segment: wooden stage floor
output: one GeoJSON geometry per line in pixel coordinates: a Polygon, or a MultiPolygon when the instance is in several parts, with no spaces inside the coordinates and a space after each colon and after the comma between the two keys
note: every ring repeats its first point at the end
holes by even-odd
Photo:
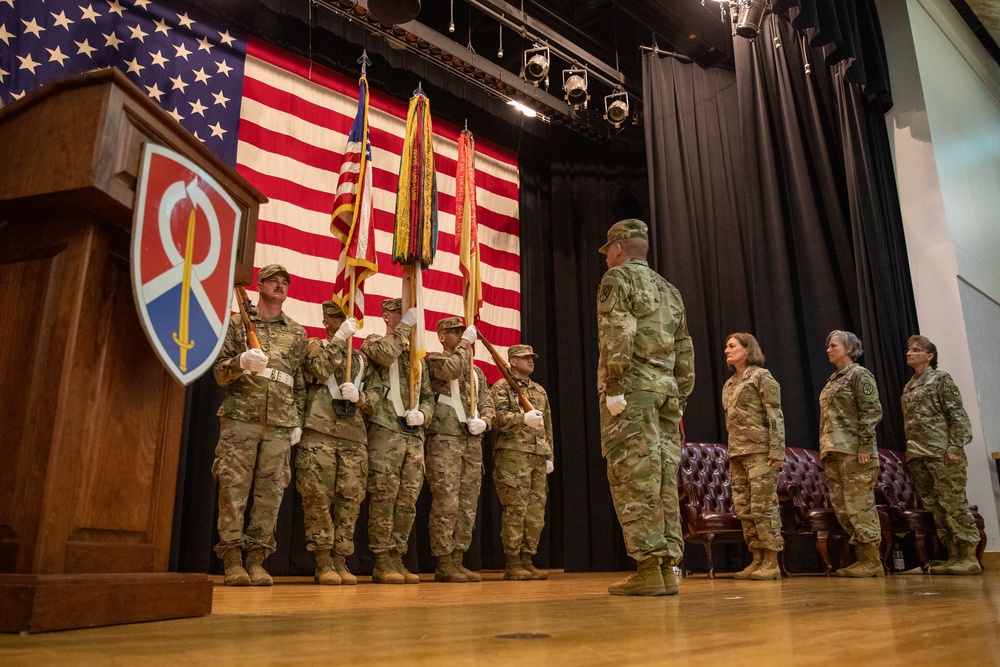
{"type": "Polygon", "coordinates": [[[934,577],[906,573],[882,579],[854,580],[801,575],[779,582],[739,582],[724,575],[713,581],[699,574],[682,580],[680,596],[655,598],[613,597],[605,589],[621,575],[613,573],[554,574],[543,582],[504,582],[499,572],[484,572],[486,581],[476,584],[436,584],[426,574],[421,585],[379,586],[363,581],[355,587],[320,587],[303,578],[282,578],[274,588],[215,588],[213,614],[206,617],[20,636],[0,634],[0,663],[3,667],[54,665],[493,665],[758,665],[983,665],[1000,664],[1000,573],[992,571],[981,577],[934,577]]]}

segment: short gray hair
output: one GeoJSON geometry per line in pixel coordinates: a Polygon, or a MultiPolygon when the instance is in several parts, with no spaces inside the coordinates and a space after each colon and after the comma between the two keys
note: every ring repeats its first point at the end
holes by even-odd
{"type": "Polygon", "coordinates": [[[826,339],[827,346],[833,338],[837,338],[841,344],[848,348],[851,359],[855,361],[863,355],[863,345],[861,340],[853,333],[849,331],[835,330],[829,333],[826,339]]]}

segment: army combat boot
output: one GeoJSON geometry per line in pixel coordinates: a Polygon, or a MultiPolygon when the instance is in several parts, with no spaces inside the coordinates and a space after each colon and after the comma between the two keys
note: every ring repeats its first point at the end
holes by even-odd
{"type": "Polygon", "coordinates": [[[665,595],[676,595],[679,591],[677,576],[673,565],[668,563],[665,558],[661,565],[660,569],[664,582],[665,595]]]}
{"type": "Polygon", "coordinates": [[[636,573],[616,584],[609,586],[608,590],[610,594],[615,595],[658,596],[666,595],[664,579],[660,567],[660,557],[652,556],[640,562],[636,573]]]}
{"type": "Polygon", "coordinates": [[[775,580],[781,578],[781,573],[777,559],[777,552],[772,550],[763,550],[762,555],[762,561],[760,567],[749,576],[750,580],[775,580]]]}
{"type": "Polygon", "coordinates": [[[532,577],[531,572],[525,569],[519,555],[507,555],[506,560],[506,568],[503,579],[508,580],[530,580],[532,577]]]}
{"type": "Polygon", "coordinates": [[[225,553],[223,557],[225,569],[224,585],[229,586],[249,586],[251,583],[250,577],[243,565],[242,558],[242,551],[238,548],[230,548],[225,553]]]}
{"type": "Polygon", "coordinates": [[[246,557],[246,566],[249,576],[251,585],[256,586],[269,586],[273,585],[273,580],[271,576],[262,565],[265,555],[263,549],[254,549],[247,552],[246,557]]]}
{"type": "Polygon", "coordinates": [[[320,551],[316,551],[314,555],[316,564],[316,568],[314,576],[314,583],[322,585],[340,585],[342,582],[341,578],[334,568],[330,553],[327,549],[320,551]]]}
{"type": "Polygon", "coordinates": [[[959,547],[957,542],[948,542],[946,546],[948,556],[947,560],[931,564],[929,571],[931,575],[941,575],[948,574],[948,568],[954,565],[958,562],[959,547]]]}
{"type": "Polygon", "coordinates": [[[464,566],[463,561],[465,551],[457,550],[452,553],[453,560],[456,567],[461,573],[465,575],[469,582],[478,582],[482,581],[482,576],[478,573],[470,570],[464,566]]]}
{"type": "Polygon", "coordinates": [[[759,549],[750,549],[754,560],[744,569],[734,574],[734,579],[741,580],[745,580],[750,579],[751,574],[760,568],[763,558],[763,551],[759,549]]]}
{"type": "Polygon", "coordinates": [[[947,574],[952,575],[982,575],[982,569],[975,556],[976,544],[964,542],[958,542],[958,558],[956,562],[947,568],[947,574]]]}
{"type": "Polygon", "coordinates": [[[405,582],[403,575],[396,571],[391,554],[387,552],[376,554],[376,560],[372,575],[372,582],[382,584],[404,584],[405,582]]]}
{"type": "Polygon", "coordinates": [[[402,575],[406,584],[416,584],[420,583],[419,576],[409,571],[402,562],[402,554],[397,551],[392,551],[392,561],[394,569],[400,574],[402,575]]]}
{"type": "Polygon", "coordinates": [[[546,572],[535,567],[532,561],[532,554],[523,551],[520,555],[522,567],[528,571],[532,580],[543,580],[548,578],[549,574],[546,572]]]}
{"type": "Polygon", "coordinates": [[[880,556],[878,543],[856,544],[856,551],[858,555],[858,560],[855,567],[842,570],[838,570],[837,575],[855,578],[884,577],[885,571],[880,556]]]}
{"type": "Polygon", "coordinates": [[[456,567],[452,554],[442,555],[437,557],[437,566],[434,577],[434,580],[438,582],[455,583],[466,583],[470,580],[456,567]]]}
{"type": "Polygon", "coordinates": [[[333,569],[341,579],[342,584],[347,585],[356,585],[358,581],[356,576],[350,572],[346,565],[345,555],[333,554],[331,558],[333,569]]]}

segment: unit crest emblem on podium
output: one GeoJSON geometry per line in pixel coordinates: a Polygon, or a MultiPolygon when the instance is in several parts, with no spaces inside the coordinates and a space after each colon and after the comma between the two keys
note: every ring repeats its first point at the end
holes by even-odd
{"type": "Polygon", "coordinates": [[[144,148],[138,178],[131,251],[132,281],[136,304],[146,334],[161,361],[181,384],[188,385],[209,369],[221,348],[228,325],[241,213],[235,202],[207,172],[182,155],[163,146],[147,143],[144,148]]]}

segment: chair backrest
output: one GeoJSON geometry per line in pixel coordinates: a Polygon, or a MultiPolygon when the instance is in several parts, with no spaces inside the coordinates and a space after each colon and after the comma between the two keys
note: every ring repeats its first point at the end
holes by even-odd
{"type": "Polygon", "coordinates": [[[890,499],[895,500],[894,506],[901,509],[923,509],[920,497],[913,482],[904,453],[886,449],[879,449],[879,475],[875,489],[876,500],[882,503],[890,504],[890,499]]]}
{"type": "Polygon", "coordinates": [[[683,493],[687,489],[686,503],[700,507],[701,511],[717,513],[734,513],[727,449],[724,445],[716,443],[694,443],[688,442],[682,446],[680,466],[678,470],[678,484],[683,493]]]}
{"type": "Polygon", "coordinates": [[[778,480],[778,496],[788,496],[788,486],[794,485],[799,491],[799,497],[807,509],[831,508],[830,497],[825,472],[819,452],[795,447],[787,447],[785,451],[785,459],[778,480]]]}

